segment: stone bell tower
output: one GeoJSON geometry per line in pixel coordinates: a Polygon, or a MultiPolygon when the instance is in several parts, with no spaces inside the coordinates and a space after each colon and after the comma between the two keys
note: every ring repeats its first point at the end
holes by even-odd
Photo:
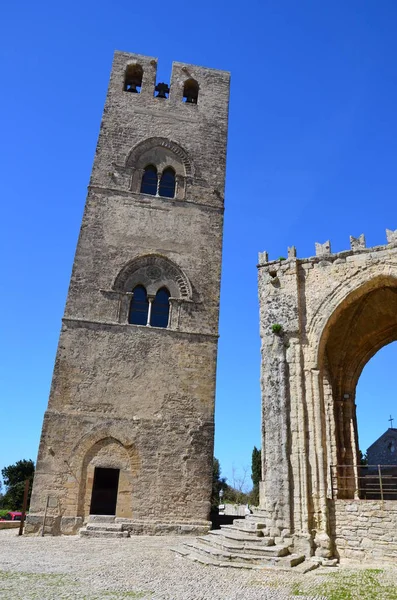
{"type": "Polygon", "coordinates": [[[46,511],[46,530],[56,533],[75,533],[91,515],[101,515],[120,524],[125,533],[203,532],[209,525],[214,429],[214,403],[224,199],[229,80],[227,72],[173,62],[170,85],[156,83],[157,59],[116,51],[63,320],[48,407],[45,414],[26,533],[40,532],[46,511]]]}

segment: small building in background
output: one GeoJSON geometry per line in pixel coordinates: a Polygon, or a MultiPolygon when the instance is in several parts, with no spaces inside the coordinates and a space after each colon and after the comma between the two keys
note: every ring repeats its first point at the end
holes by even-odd
{"type": "Polygon", "coordinates": [[[368,448],[367,453],[368,465],[397,465],[397,428],[389,428],[368,448]]]}

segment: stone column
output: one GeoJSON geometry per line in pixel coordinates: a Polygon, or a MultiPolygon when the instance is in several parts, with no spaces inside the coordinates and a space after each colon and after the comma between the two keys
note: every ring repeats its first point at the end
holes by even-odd
{"type": "Polygon", "coordinates": [[[293,529],[294,547],[297,553],[312,554],[312,541],[309,520],[310,509],[309,504],[308,479],[307,417],[307,411],[301,342],[299,336],[289,339],[289,347],[287,351],[287,356],[289,364],[289,374],[291,402],[291,463],[293,486],[292,497],[293,529]]]}
{"type": "Polygon", "coordinates": [[[148,302],[148,310],[147,321],[146,325],[149,326],[150,326],[151,315],[152,309],[152,304],[154,300],[154,296],[149,296],[149,295],[147,296],[148,302]]]}
{"type": "Polygon", "coordinates": [[[308,375],[310,377],[312,402],[313,408],[313,421],[312,428],[314,443],[315,457],[315,461],[312,467],[315,467],[315,474],[312,479],[312,492],[314,504],[314,528],[316,532],[314,540],[316,546],[315,555],[323,557],[332,557],[331,542],[329,535],[329,519],[327,501],[327,463],[324,449],[326,437],[325,424],[325,413],[324,406],[323,389],[320,383],[320,370],[313,368],[308,375]]]}
{"type": "Polygon", "coordinates": [[[263,485],[260,490],[260,506],[267,511],[269,531],[270,536],[289,535],[291,530],[291,515],[290,492],[291,487],[289,457],[290,450],[289,427],[289,401],[288,368],[283,337],[282,335],[274,335],[272,344],[262,345],[262,378],[261,382],[263,403],[262,412],[263,485]]]}

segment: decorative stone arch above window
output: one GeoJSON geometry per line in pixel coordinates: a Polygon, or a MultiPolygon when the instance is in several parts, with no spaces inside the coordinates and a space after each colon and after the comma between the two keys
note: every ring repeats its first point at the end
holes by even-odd
{"type": "Polygon", "coordinates": [[[178,329],[179,325],[181,302],[192,302],[192,286],[186,274],[171,260],[159,254],[151,254],[135,258],[125,265],[116,278],[113,289],[121,294],[119,321],[125,324],[128,320],[129,307],[134,289],[138,286],[144,286],[148,297],[153,299],[161,288],[165,288],[170,292],[171,296],[169,300],[170,304],[169,329],[178,329]]]}
{"type": "Polygon", "coordinates": [[[131,191],[138,193],[140,192],[142,178],[146,167],[153,164],[157,170],[159,178],[166,169],[172,168],[175,172],[176,182],[175,199],[182,200],[185,198],[186,186],[186,178],[194,176],[194,167],[192,162],[186,151],[178,144],[166,138],[154,137],[143,141],[133,148],[129,154],[126,161],[126,169],[131,171],[131,182],[130,187],[131,191]]]}

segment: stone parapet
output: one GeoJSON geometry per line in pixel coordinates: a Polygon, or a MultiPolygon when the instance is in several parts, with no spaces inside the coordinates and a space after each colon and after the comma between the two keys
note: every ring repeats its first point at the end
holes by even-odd
{"type": "MultiPolygon", "coordinates": [[[[397,230],[393,231],[386,228],[386,232],[387,244],[376,246],[366,248],[364,233],[357,238],[350,236],[350,249],[341,251],[336,253],[332,253],[331,244],[329,240],[324,243],[316,243],[315,248],[316,252],[314,256],[302,258],[297,258],[296,254],[297,252],[295,246],[288,247],[288,258],[280,257],[269,261],[269,255],[267,251],[260,252],[258,255],[258,267],[275,266],[279,265],[285,268],[281,270],[288,270],[290,263],[300,262],[298,264],[313,264],[318,263],[324,260],[333,262],[339,259],[345,260],[352,256],[357,257],[358,254],[369,255],[375,254],[369,258],[375,258],[378,253],[387,252],[392,248],[397,247],[397,230]]],[[[378,257],[386,256],[381,254],[378,257]]]]}

